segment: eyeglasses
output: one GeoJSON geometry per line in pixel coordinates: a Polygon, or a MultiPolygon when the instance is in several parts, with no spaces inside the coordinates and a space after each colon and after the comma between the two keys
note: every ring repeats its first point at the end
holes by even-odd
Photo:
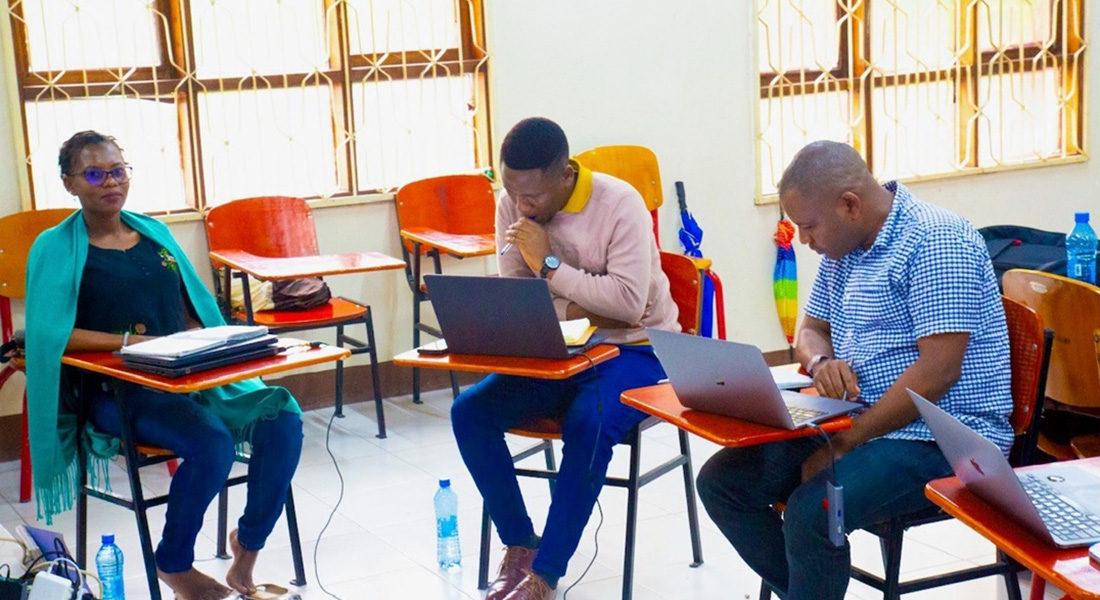
{"type": "Polygon", "coordinates": [[[117,184],[123,184],[130,180],[133,168],[129,165],[124,165],[107,170],[93,167],[84,170],[80,175],[84,178],[87,183],[93,186],[101,186],[106,183],[108,176],[114,179],[117,184]]]}

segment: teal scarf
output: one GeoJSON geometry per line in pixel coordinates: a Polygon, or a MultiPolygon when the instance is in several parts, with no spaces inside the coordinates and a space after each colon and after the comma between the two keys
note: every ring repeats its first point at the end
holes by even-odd
{"type": "MultiPolygon", "coordinates": [[[[75,386],[62,380],[61,359],[76,320],[77,301],[88,250],[87,228],[80,210],[57,226],[42,233],[34,243],[28,261],[26,295],[26,364],[29,430],[32,463],[39,518],[50,524],[53,516],[72,508],[79,483],[77,452],[78,439],[75,386]]],[[[192,399],[209,409],[229,427],[239,445],[247,442],[256,419],[273,419],[280,410],[300,413],[300,409],[292,396],[283,388],[267,386],[258,378],[192,394],[192,399]]],[[[162,222],[140,214],[123,211],[120,216],[125,224],[168,250],[176,259],[184,286],[202,324],[207,327],[225,324],[215,300],[203,284],[186,256],[162,222]]],[[[88,470],[93,486],[105,472],[106,461],[119,452],[118,441],[88,427],[84,432],[86,447],[89,453],[88,470]]]]}

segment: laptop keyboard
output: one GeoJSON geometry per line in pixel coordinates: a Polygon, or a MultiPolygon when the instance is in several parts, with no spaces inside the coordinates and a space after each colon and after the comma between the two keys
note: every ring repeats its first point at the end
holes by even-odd
{"type": "Polygon", "coordinates": [[[1100,537],[1100,515],[1084,513],[1063,500],[1058,493],[1036,476],[1022,473],[1019,478],[1041,517],[1053,536],[1066,540],[1079,540],[1100,537]]]}
{"type": "Polygon", "coordinates": [[[795,425],[799,425],[825,414],[825,411],[788,405],[786,405],[792,420],[795,425]]]}

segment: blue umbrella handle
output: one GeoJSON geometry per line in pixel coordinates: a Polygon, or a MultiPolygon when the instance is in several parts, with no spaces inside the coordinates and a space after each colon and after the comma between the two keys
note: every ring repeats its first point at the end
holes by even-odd
{"type": "Polygon", "coordinates": [[[686,200],[686,195],[683,182],[681,181],[675,181],[675,187],[680,211],[687,211],[686,200]]]}

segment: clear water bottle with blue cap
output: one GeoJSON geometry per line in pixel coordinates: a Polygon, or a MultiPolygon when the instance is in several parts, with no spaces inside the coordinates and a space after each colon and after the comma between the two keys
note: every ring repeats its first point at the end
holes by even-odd
{"type": "Polygon", "coordinates": [[[440,486],[434,497],[434,505],[437,527],[437,561],[440,567],[448,570],[458,568],[461,563],[461,552],[459,538],[457,515],[458,500],[449,480],[444,479],[439,482],[440,486]]]}
{"type": "Polygon", "coordinates": [[[1096,267],[1098,240],[1096,233],[1089,223],[1090,214],[1086,212],[1077,212],[1075,216],[1075,226],[1066,238],[1067,266],[1067,273],[1069,277],[1095,285],[1097,281],[1096,274],[1096,267]]]}
{"type": "Polygon", "coordinates": [[[124,562],[122,550],[114,543],[114,535],[102,535],[102,545],[96,554],[95,561],[98,576],[102,586],[102,600],[125,600],[123,577],[123,570],[124,562]]]}

